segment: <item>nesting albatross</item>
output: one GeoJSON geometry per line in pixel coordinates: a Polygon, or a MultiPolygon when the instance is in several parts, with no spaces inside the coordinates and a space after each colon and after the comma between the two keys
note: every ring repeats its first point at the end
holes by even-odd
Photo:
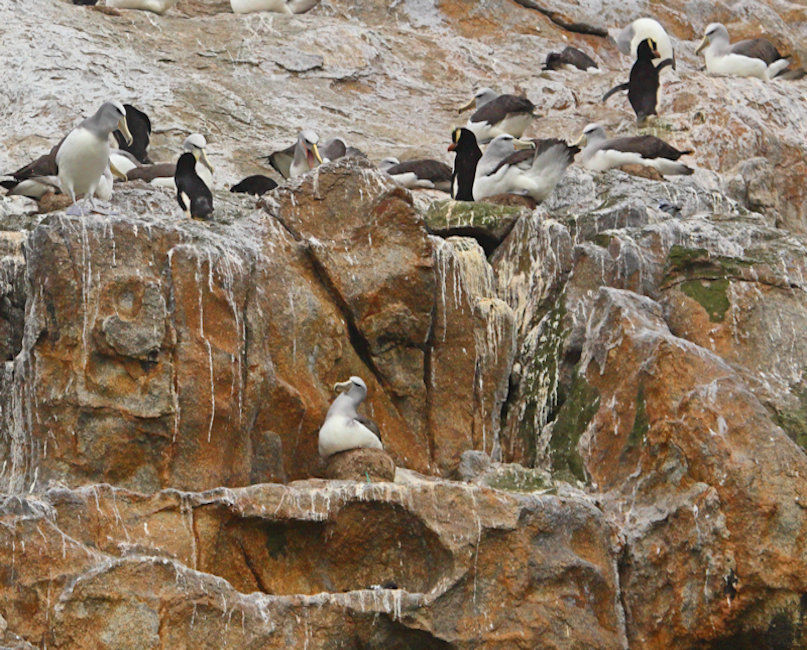
{"type": "MultiPolygon", "coordinates": [[[[176,163],[157,163],[150,165],[143,165],[131,170],[127,174],[129,180],[142,180],[157,186],[176,189],[175,179],[176,163]]],[[[213,183],[212,176],[214,169],[206,154],[206,140],[201,133],[193,133],[187,137],[183,143],[183,151],[191,153],[196,160],[195,171],[208,188],[212,189],[213,183]]]]}
{"type": "Polygon", "coordinates": [[[551,52],[547,56],[542,70],[559,70],[564,69],[571,70],[575,69],[585,71],[592,71],[599,72],[598,66],[592,58],[582,51],[572,46],[567,46],[560,53],[556,52],[551,52]]]}
{"type": "Polygon", "coordinates": [[[502,134],[494,139],[488,146],[477,167],[473,188],[473,196],[477,201],[493,195],[506,193],[529,196],[536,201],[543,201],[548,197],[579,150],[577,146],[569,146],[564,140],[552,139],[525,141],[515,139],[508,134],[502,134]]]}
{"type": "Polygon", "coordinates": [[[409,189],[434,189],[450,193],[451,187],[452,169],[444,163],[431,159],[418,159],[400,162],[395,158],[385,158],[378,167],[399,184],[409,189]]]}
{"type": "Polygon", "coordinates": [[[476,110],[467,121],[466,128],[473,132],[480,144],[487,143],[500,134],[508,133],[516,138],[520,138],[534,117],[535,105],[527,98],[509,94],[498,94],[490,88],[480,88],[468,103],[458,109],[460,113],[475,106],[476,110]]]}
{"type": "Polygon", "coordinates": [[[319,455],[323,458],[327,458],[337,453],[357,448],[368,448],[383,449],[378,427],[371,419],[358,415],[357,409],[367,396],[367,388],[365,383],[360,377],[352,376],[349,380],[335,385],[333,390],[342,391],[335,399],[328,410],[325,420],[319,431],[318,442],[319,455]]]}
{"type": "Polygon", "coordinates": [[[598,124],[588,124],[575,144],[586,143],[582,153],[583,166],[594,171],[603,171],[624,165],[635,164],[654,168],[663,175],[691,175],[694,170],[686,165],[676,161],[683,155],[693,153],[689,150],[679,150],[660,139],[652,135],[631,136],[608,139],[603,127],[598,124]]]}
{"type": "Polygon", "coordinates": [[[231,8],[233,13],[240,14],[267,11],[288,14],[296,14],[305,13],[320,3],[320,0],[230,0],[231,8]]]}
{"type": "Polygon", "coordinates": [[[347,145],[341,137],[332,138],[319,145],[319,136],[312,129],[304,129],[299,132],[295,143],[284,149],[273,152],[263,158],[285,179],[302,174],[324,162],[329,162],[344,157],[367,157],[359,149],[347,145]]]}
{"type": "Polygon", "coordinates": [[[703,39],[695,53],[704,52],[707,71],[715,75],[731,75],[747,77],[756,77],[766,80],[771,79],[783,73],[789,64],[788,59],[782,57],[774,45],[766,39],[760,38],[745,40],[730,45],[728,32],[724,25],[717,23],[707,25],[703,39]]]}

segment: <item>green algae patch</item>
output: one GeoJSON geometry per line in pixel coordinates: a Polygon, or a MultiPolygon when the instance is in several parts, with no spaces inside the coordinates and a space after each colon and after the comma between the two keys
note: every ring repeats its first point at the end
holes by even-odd
{"type": "Polygon", "coordinates": [[[677,288],[685,294],[698,302],[706,311],[711,322],[722,322],[730,305],[727,293],[729,282],[726,278],[721,280],[692,280],[681,283],[677,288]]]}
{"type": "Polygon", "coordinates": [[[790,438],[803,449],[807,452],[807,387],[803,387],[792,392],[798,398],[798,405],[793,408],[785,409],[777,409],[772,412],[772,418],[777,425],[781,427],[790,438]]]}
{"type": "Polygon", "coordinates": [[[489,487],[505,491],[516,492],[532,492],[541,491],[546,493],[555,491],[555,487],[545,471],[527,468],[519,466],[507,466],[485,481],[489,487]]]}
{"type": "Polygon", "coordinates": [[[553,428],[550,443],[553,475],[564,480],[573,480],[586,481],[586,474],[582,458],[577,450],[579,439],[599,409],[600,401],[600,393],[587,382],[583,376],[575,373],[567,399],[561,408],[553,428]]]}
{"type": "Polygon", "coordinates": [[[665,280],[672,281],[682,276],[689,279],[726,279],[736,277],[742,277],[745,269],[752,267],[757,261],[752,259],[712,255],[704,248],[691,248],[675,245],[669,250],[665,271],[665,280]]]}
{"type": "Polygon", "coordinates": [[[441,230],[462,227],[496,228],[504,222],[509,222],[515,220],[524,208],[513,206],[505,206],[481,202],[471,202],[446,200],[432,202],[425,215],[425,221],[428,227],[433,230],[441,230]]]}

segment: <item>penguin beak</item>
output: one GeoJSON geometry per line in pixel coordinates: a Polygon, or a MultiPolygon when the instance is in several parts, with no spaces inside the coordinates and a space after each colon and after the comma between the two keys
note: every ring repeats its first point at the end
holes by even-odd
{"type": "Polygon", "coordinates": [[[578,138],[578,139],[571,143],[570,146],[578,146],[582,144],[585,145],[587,141],[587,137],[585,133],[581,133],[581,134],[578,138]]]}
{"type": "Polygon", "coordinates": [[[652,56],[654,59],[661,58],[661,56],[657,49],[652,49],[651,52],[652,56]]]}
{"type": "Polygon", "coordinates": [[[709,43],[708,36],[704,36],[704,37],[700,44],[694,53],[699,54],[707,47],[709,43]]]}
{"type": "Polygon", "coordinates": [[[312,146],[312,150],[315,157],[317,161],[322,165],[323,161],[321,156],[318,150],[317,144],[313,142],[312,146]]]}
{"type": "Polygon", "coordinates": [[[129,131],[127,122],[125,116],[122,116],[119,121],[117,127],[120,130],[124,137],[127,145],[131,146],[133,142],[133,137],[129,131]]]}
{"type": "Polygon", "coordinates": [[[514,148],[517,150],[526,150],[535,148],[535,144],[531,141],[518,139],[514,139],[513,142],[514,148]]]}
{"type": "Polygon", "coordinates": [[[465,104],[457,109],[458,114],[460,114],[469,109],[475,106],[476,102],[476,97],[473,97],[470,101],[465,104]]]}
{"type": "Polygon", "coordinates": [[[109,165],[110,172],[116,177],[124,182],[128,180],[128,178],[126,174],[118,169],[110,160],[109,165]]]}
{"type": "Polygon", "coordinates": [[[352,382],[349,380],[344,382],[336,383],[333,388],[334,392],[340,392],[348,388],[352,385],[352,382]]]}
{"type": "Polygon", "coordinates": [[[456,143],[452,142],[447,148],[447,151],[451,152],[456,150],[456,143]]]}
{"type": "Polygon", "coordinates": [[[214,169],[212,165],[207,157],[205,149],[200,149],[199,157],[203,165],[208,168],[211,173],[214,173],[214,169]]]}

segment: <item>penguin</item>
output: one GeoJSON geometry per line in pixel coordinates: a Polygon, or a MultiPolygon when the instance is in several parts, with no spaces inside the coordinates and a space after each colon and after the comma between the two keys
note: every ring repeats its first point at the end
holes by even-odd
{"type": "Polygon", "coordinates": [[[177,188],[177,199],[180,206],[189,218],[209,220],[213,211],[213,199],[211,191],[196,172],[196,158],[190,151],[181,155],[177,162],[174,180],[177,188]]]}
{"type": "Polygon", "coordinates": [[[482,157],[482,153],[477,143],[476,137],[473,132],[463,127],[457,127],[452,132],[452,142],[447,149],[456,153],[451,180],[451,198],[460,201],[474,201],[473,188],[477,166],[482,157]]]}

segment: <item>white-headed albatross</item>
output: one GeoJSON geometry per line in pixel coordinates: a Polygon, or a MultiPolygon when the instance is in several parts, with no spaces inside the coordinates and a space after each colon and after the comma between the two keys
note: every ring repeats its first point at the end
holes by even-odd
{"type": "Polygon", "coordinates": [[[105,0],[108,7],[118,8],[135,9],[149,11],[161,15],[176,4],[178,0],[105,0]]]}
{"type": "Polygon", "coordinates": [[[84,120],[68,134],[59,147],[55,157],[60,185],[64,193],[69,194],[75,204],[77,195],[84,194],[89,198],[89,202],[93,206],[93,196],[109,164],[110,147],[109,136],[117,127],[131,143],[132,138],[127,126],[124,106],[116,101],[104,103],[95,114],[84,120]]]}
{"type": "MultiPolygon", "coordinates": [[[[127,174],[128,180],[142,180],[157,186],[169,188],[175,190],[176,186],[174,178],[176,170],[176,163],[157,163],[150,165],[143,165],[131,170],[127,174]]],[[[214,169],[206,154],[206,140],[201,133],[193,133],[187,137],[183,143],[183,152],[192,153],[197,162],[195,168],[196,173],[211,190],[213,181],[212,176],[214,169]]]]}
{"type": "Polygon", "coordinates": [[[624,165],[635,164],[652,167],[663,175],[692,175],[693,169],[677,161],[683,155],[693,153],[689,150],[681,151],[653,135],[631,136],[608,139],[604,128],[597,124],[588,124],[575,145],[586,143],[581,155],[584,167],[594,171],[603,171],[624,165]]]}
{"type": "Polygon", "coordinates": [[[726,27],[718,22],[707,25],[703,39],[697,49],[696,54],[704,52],[707,71],[715,75],[730,75],[746,77],[756,77],[767,80],[776,77],[788,67],[789,61],[781,56],[775,46],[768,40],[759,38],[740,41],[732,45],[729,41],[729,35],[726,27]]]}
{"type": "Polygon", "coordinates": [[[323,458],[327,458],[337,453],[357,448],[368,448],[383,449],[378,428],[374,421],[357,414],[357,408],[365,400],[367,393],[366,383],[359,377],[353,375],[349,380],[336,384],[333,389],[341,392],[331,404],[324,422],[319,431],[318,444],[319,455],[323,458]]]}
{"type": "Polygon", "coordinates": [[[475,106],[476,110],[469,119],[466,126],[476,137],[478,142],[483,144],[489,142],[498,135],[506,133],[516,138],[520,138],[533,119],[535,106],[529,99],[511,94],[498,94],[490,88],[480,88],[468,103],[458,109],[460,113],[475,106]]]}
{"type": "Polygon", "coordinates": [[[543,201],[548,197],[579,150],[577,146],[569,146],[564,140],[552,139],[525,141],[515,139],[507,133],[495,138],[488,146],[477,166],[473,190],[473,198],[478,201],[490,196],[506,193],[530,196],[536,201],[543,201]]]}

